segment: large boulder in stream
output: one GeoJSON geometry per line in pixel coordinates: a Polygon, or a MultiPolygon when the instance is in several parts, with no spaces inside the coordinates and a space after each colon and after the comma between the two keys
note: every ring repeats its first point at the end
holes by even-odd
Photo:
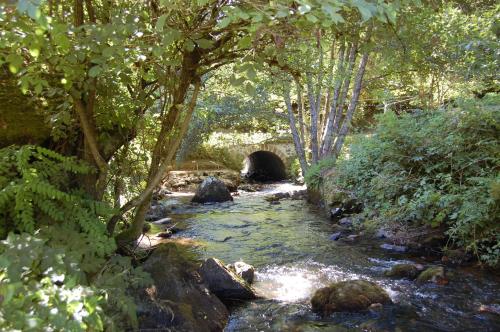
{"type": "Polygon", "coordinates": [[[139,323],[139,330],[172,331],[222,331],[228,320],[228,312],[224,304],[213,294],[207,288],[202,282],[201,277],[197,271],[199,262],[191,251],[191,247],[172,243],[160,245],[142,265],[143,269],[150,274],[154,283],[148,288],[139,290],[134,293],[139,323]]]}
{"type": "Polygon", "coordinates": [[[202,265],[199,270],[201,275],[211,292],[217,295],[219,298],[228,300],[241,299],[245,300],[248,299],[253,299],[257,297],[255,291],[239,276],[228,268],[219,260],[215,258],[208,258],[202,265]]]}
{"type": "Polygon", "coordinates": [[[220,180],[211,176],[206,177],[198,188],[191,202],[202,203],[217,202],[232,201],[233,199],[228,189],[224,183],[220,180]]]}
{"type": "Polygon", "coordinates": [[[324,315],[330,314],[334,312],[353,311],[359,311],[367,309],[374,303],[384,304],[392,302],[386,291],[376,284],[372,282],[364,280],[351,280],[334,283],[327,287],[317,290],[311,300],[311,303],[313,311],[324,315]]]}

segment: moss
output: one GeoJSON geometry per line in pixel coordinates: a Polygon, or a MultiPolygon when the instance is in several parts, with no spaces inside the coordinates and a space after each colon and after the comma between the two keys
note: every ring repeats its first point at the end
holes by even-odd
{"type": "Polygon", "coordinates": [[[402,278],[415,279],[417,276],[419,272],[416,266],[411,264],[398,264],[393,266],[390,270],[385,272],[385,275],[389,277],[402,278]]]}
{"type": "Polygon", "coordinates": [[[445,272],[444,267],[440,266],[434,266],[428,268],[422,272],[420,274],[417,279],[417,282],[421,283],[428,282],[433,282],[437,283],[441,280],[445,280],[445,272]]]}
{"type": "Polygon", "coordinates": [[[358,311],[366,309],[373,303],[391,303],[391,299],[385,291],[375,283],[363,280],[350,280],[331,284],[330,286],[317,290],[311,301],[313,311],[324,314],[328,314],[339,311],[358,311]]]}

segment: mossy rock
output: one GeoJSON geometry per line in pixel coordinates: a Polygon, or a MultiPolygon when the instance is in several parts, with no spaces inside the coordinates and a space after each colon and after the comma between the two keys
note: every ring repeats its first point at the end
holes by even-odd
{"type": "Polygon", "coordinates": [[[335,312],[350,311],[359,311],[367,309],[370,305],[375,303],[386,304],[392,302],[386,291],[376,284],[372,282],[364,280],[351,280],[334,283],[327,287],[322,288],[316,291],[311,301],[313,311],[325,315],[335,312]]]}
{"type": "Polygon", "coordinates": [[[433,266],[428,268],[421,272],[419,276],[417,278],[417,282],[419,283],[432,282],[440,284],[438,283],[443,283],[446,279],[444,267],[440,266],[433,266]]]}
{"type": "Polygon", "coordinates": [[[385,275],[389,277],[396,278],[407,278],[412,280],[416,278],[419,274],[419,270],[415,265],[411,264],[396,264],[389,270],[385,272],[385,275]]]}
{"type": "Polygon", "coordinates": [[[222,331],[227,323],[229,313],[224,304],[201,283],[201,277],[197,272],[200,262],[198,257],[191,247],[174,243],[166,243],[157,247],[146,261],[142,264],[142,268],[151,275],[153,284],[146,288],[130,290],[134,297],[137,305],[137,313],[139,325],[139,330],[172,331],[222,331]]]}

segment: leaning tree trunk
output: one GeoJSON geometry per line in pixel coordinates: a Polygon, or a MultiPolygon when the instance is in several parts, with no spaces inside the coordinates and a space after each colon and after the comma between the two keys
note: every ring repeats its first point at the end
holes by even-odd
{"type": "Polygon", "coordinates": [[[142,234],[145,216],[150,206],[153,191],[162,180],[168,167],[173,159],[188,128],[196,103],[201,83],[197,77],[192,79],[196,81],[193,93],[182,123],[179,123],[180,113],[178,106],[183,104],[191,79],[184,78],[185,81],[181,84],[174,98],[174,102],[162,124],[162,129],[154,149],[152,161],[149,172],[147,187],[140,195],[127,203],[120,209],[120,213],[113,217],[108,223],[108,231],[111,235],[114,230],[116,223],[125,212],[135,207],[135,213],[131,226],[116,236],[117,243],[122,246],[134,241],[142,234]],[[164,147],[169,147],[165,152],[164,147]],[[177,124],[178,130],[174,130],[177,124]]]}

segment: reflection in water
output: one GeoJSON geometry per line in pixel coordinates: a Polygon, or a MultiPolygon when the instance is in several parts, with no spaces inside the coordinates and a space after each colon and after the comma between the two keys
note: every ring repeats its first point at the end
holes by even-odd
{"type": "MultiPolygon", "coordinates": [[[[285,183],[268,187],[261,193],[243,193],[232,202],[210,205],[179,205],[173,217],[179,228],[186,229],[177,236],[192,238],[205,244],[199,253],[205,257],[217,257],[228,263],[242,260],[255,266],[257,279],[254,286],[264,299],[247,302],[233,308],[226,331],[344,331],[348,330],[391,331],[500,331],[500,317],[492,314],[478,312],[479,305],[498,303],[500,290],[498,279],[491,274],[462,269],[454,271],[449,286],[438,286],[431,284],[419,285],[409,280],[392,280],[384,277],[384,271],[396,263],[411,262],[403,255],[383,252],[378,248],[379,244],[360,241],[353,244],[345,244],[328,240],[332,232],[330,221],[313,207],[302,201],[284,200],[278,205],[269,205],[264,196],[277,192],[301,189],[285,183]],[[310,311],[309,300],[315,290],[333,282],[347,279],[365,279],[373,281],[385,288],[395,303],[380,310],[360,313],[339,313],[326,317],[319,317],[310,311]]],[[[177,197],[181,201],[187,204],[189,197],[177,197]]]]}

